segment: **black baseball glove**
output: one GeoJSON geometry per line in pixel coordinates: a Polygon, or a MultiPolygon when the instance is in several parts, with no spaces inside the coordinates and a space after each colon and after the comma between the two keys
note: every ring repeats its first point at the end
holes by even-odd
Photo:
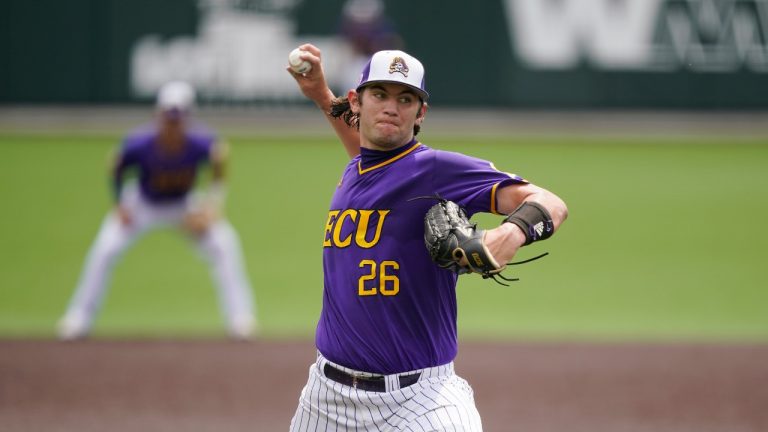
{"type": "MultiPolygon", "coordinates": [[[[467,217],[465,211],[454,202],[438,198],[438,203],[431,207],[425,215],[425,243],[432,259],[438,266],[452,271],[458,274],[477,273],[484,278],[492,278],[499,283],[496,277],[509,281],[519,280],[507,278],[499,274],[506,268],[507,263],[498,264],[485,245],[484,240],[486,231],[478,228],[476,224],[472,224],[467,217]]],[[[508,264],[519,264],[543,257],[546,253],[528,260],[508,264]]]]}
{"type": "Polygon", "coordinates": [[[441,199],[438,203],[431,207],[425,215],[425,242],[431,257],[440,267],[448,269],[458,274],[463,274],[472,272],[479,273],[486,277],[498,273],[504,269],[505,265],[499,265],[490,253],[484,243],[485,230],[480,229],[469,221],[464,210],[454,202],[441,199]],[[466,266],[459,264],[466,256],[466,266]]]}

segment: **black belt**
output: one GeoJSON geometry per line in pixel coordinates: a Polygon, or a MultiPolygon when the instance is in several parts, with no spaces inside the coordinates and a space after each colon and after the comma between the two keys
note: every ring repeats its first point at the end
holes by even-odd
{"type": "MultiPolygon", "coordinates": [[[[327,378],[344,385],[350,386],[357,389],[374,392],[386,392],[385,376],[367,377],[363,377],[351,374],[336,368],[326,363],[324,367],[324,374],[327,378]]],[[[421,373],[414,374],[398,376],[401,389],[412,385],[419,381],[421,373]]]]}

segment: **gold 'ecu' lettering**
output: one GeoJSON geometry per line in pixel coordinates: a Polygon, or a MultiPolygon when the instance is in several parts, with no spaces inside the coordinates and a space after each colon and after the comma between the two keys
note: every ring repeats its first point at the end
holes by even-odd
{"type": "Polygon", "coordinates": [[[159,191],[168,193],[179,192],[184,192],[188,190],[192,187],[195,177],[195,171],[191,168],[190,168],[154,173],[150,179],[150,183],[153,189],[159,191]]]}
{"type": "Polygon", "coordinates": [[[325,227],[325,231],[323,247],[333,247],[344,248],[350,246],[353,240],[358,247],[367,249],[376,245],[380,240],[384,222],[390,210],[367,210],[347,209],[345,210],[333,210],[329,211],[325,227]],[[379,216],[375,227],[375,231],[372,236],[368,234],[371,217],[375,213],[379,216]],[[346,231],[349,233],[344,237],[342,237],[345,224],[350,227],[349,223],[354,228],[346,231]]]}

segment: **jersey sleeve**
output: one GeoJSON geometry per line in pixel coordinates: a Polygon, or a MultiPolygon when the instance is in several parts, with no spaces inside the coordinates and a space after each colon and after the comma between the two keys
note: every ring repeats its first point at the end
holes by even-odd
{"type": "Polygon", "coordinates": [[[437,150],[435,158],[435,168],[433,172],[433,182],[436,193],[441,197],[455,202],[465,209],[469,216],[479,212],[494,213],[498,214],[496,193],[498,189],[513,184],[524,184],[529,183],[520,176],[498,170],[491,162],[457,153],[437,150]]]}
{"type": "Polygon", "coordinates": [[[201,123],[195,123],[190,129],[188,133],[188,139],[196,149],[197,157],[201,163],[210,163],[217,144],[218,138],[214,132],[207,126],[201,123]]]}
{"type": "Polygon", "coordinates": [[[124,180],[126,170],[131,167],[138,164],[141,151],[141,146],[143,141],[141,135],[136,133],[127,136],[123,141],[116,157],[112,174],[112,182],[113,196],[116,202],[119,202],[124,180]]]}

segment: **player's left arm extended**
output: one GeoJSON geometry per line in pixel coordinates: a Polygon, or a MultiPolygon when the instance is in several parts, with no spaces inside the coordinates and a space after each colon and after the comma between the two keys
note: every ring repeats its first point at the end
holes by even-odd
{"type": "Polygon", "coordinates": [[[211,148],[209,158],[212,171],[212,177],[204,193],[198,198],[193,199],[185,215],[183,224],[186,229],[193,234],[199,235],[205,232],[211,225],[216,220],[223,214],[224,203],[226,193],[224,181],[228,156],[228,144],[222,140],[213,144],[211,148]]]}
{"type": "Polygon", "coordinates": [[[497,208],[500,213],[509,215],[499,227],[488,230],[485,239],[485,243],[489,251],[498,262],[509,262],[521,247],[535,241],[547,239],[558,229],[568,216],[568,210],[564,201],[552,192],[532,184],[513,184],[500,189],[497,193],[497,208]]]}

